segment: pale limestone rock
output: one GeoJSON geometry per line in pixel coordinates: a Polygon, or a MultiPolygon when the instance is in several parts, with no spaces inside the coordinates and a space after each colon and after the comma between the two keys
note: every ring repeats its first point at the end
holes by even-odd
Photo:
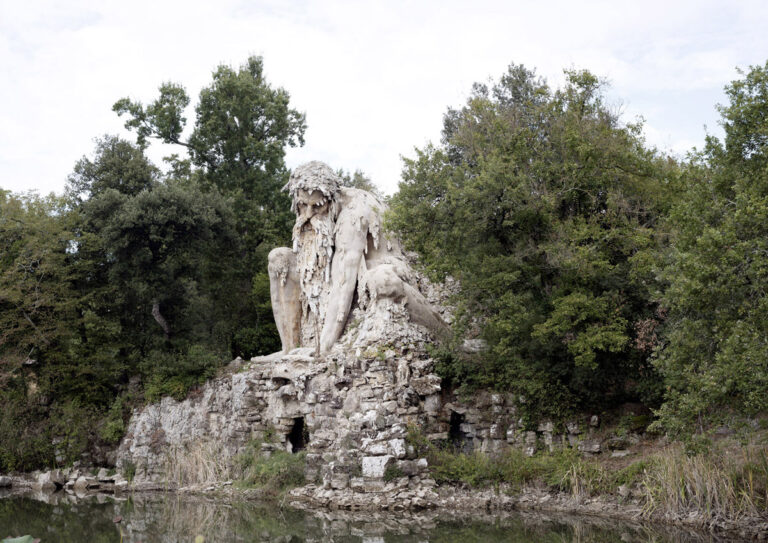
{"type": "Polygon", "coordinates": [[[76,480],[74,484],[74,488],[75,492],[83,492],[88,489],[89,481],[83,476],[79,476],[76,480]]]}
{"type": "Polygon", "coordinates": [[[389,447],[389,451],[395,458],[400,459],[404,458],[406,455],[406,444],[404,439],[392,439],[388,441],[389,447]]]}
{"type": "Polygon", "coordinates": [[[52,492],[56,490],[56,485],[51,479],[51,472],[43,472],[38,475],[37,480],[35,486],[40,490],[44,492],[52,492]]]}
{"type": "Polygon", "coordinates": [[[370,456],[362,458],[362,475],[365,477],[375,479],[383,478],[387,468],[394,459],[392,456],[388,455],[382,456],[370,456]]]}

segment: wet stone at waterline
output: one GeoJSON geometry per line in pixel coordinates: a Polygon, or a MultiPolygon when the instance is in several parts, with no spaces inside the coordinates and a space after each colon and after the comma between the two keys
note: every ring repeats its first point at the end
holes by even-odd
{"type": "Polygon", "coordinates": [[[372,543],[462,542],[467,541],[531,543],[538,542],[586,542],[687,543],[716,541],[703,534],[688,533],[671,529],[623,525],[615,521],[568,517],[554,518],[537,514],[511,514],[503,516],[466,516],[428,512],[417,514],[389,514],[366,512],[303,512],[251,502],[226,502],[170,494],[146,496],[138,494],[127,500],[98,494],[79,501],[62,491],[52,494],[35,496],[48,501],[10,495],[0,498],[0,537],[30,535],[43,543],[122,542],[128,543],[237,542],[349,542],[372,543]]]}

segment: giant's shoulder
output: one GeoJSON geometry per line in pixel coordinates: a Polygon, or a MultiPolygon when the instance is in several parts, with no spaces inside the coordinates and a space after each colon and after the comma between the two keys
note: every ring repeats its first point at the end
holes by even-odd
{"type": "Polygon", "coordinates": [[[340,214],[347,210],[353,210],[356,212],[374,212],[380,214],[386,210],[386,205],[382,202],[372,193],[364,190],[350,187],[340,187],[341,199],[341,205],[340,214]]]}

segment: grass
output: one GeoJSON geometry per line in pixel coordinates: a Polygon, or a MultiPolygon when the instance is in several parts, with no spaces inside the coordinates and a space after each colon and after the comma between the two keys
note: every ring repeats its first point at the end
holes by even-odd
{"type": "Polygon", "coordinates": [[[231,479],[231,463],[223,453],[222,445],[214,441],[198,441],[183,446],[171,448],[166,454],[165,461],[166,481],[176,483],[179,487],[208,485],[231,479]]]}
{"type": "Polygon", "coordinates": [[[263,454],[260,441],[254,441],[242,452],[236,457],[235,462],[238,477],[238,486],[242,488],[258,488],[264,491],[265,497],[279,498],[288,490],[306,484],[305,473],[305,459],[306,455],[304,451],[294,454],[279,450],[273,451],[268,457],[263,454]]]}
{"type": "Polygon", "coordinates": [[[630,488],[643,507],[646,516],[663,516],[667,518],[679,518],[696,513],[704,525],[717,520],[765,516],[768,508],[768,444],[713,446],[705,452],[689,456],[682,445],[678,444],[653,453],[622,468],[611,467],[608,463],[581,456],[576,450],[569,448],[527,456],[515,448],[495,457],[479,453],[465,454],[432,444],[412,428],[409,434],[409,443],[417,448],[420,455],[427,457],[432,475],[438,483],[464,484],[477,488],[508,485],[513,492],[527,486],[543,487],[552,491],[565,492],[577,497],[617,494],[621,485],[630,488]]]}
{"type": "Polygon", "coordinates": [[[642,482],[642,489],[646,511],[672,517],[683,516],[696,511],[705,522],[721,519],[733,519],[765,515],[768,507],[768,446],[748,445],[737,449],[715,448],[708,454],[686,455],[678,448],[671,448],[656,457],[655,469],[646,472],[642,482]]]}

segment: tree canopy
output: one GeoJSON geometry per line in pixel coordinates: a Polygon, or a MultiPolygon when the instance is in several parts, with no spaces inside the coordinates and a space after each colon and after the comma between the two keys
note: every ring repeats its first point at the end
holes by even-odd
{"type": "Polygon", "coordinates": [[[464,107],[445,113],[441,145],[417,149],[415,158],[406,159],[400,190],[392,199],[391,224],[438,278],[450,273],[461,283],[459,336],[476,333],[489,341],[489,351],[472,359],[451,348],[443,367],[444,375],[456,384],[510,388],[524,394],[533,410],[555,414],[586,407],[597,407],[620,398],[646,398],[655,395],[656,376],[648,358],[655,344],[645,336],[658,323],[657,305],[635,262],[658,243],[654,232],[662,207],[669,164],[643,143],[640,124],[622,125],[614,112],[605,104],[600,80],[587,71],[568,71],[565,87],[554,90],[525,66],[513,65],[494,85],[476,84],[464,107]]]}

